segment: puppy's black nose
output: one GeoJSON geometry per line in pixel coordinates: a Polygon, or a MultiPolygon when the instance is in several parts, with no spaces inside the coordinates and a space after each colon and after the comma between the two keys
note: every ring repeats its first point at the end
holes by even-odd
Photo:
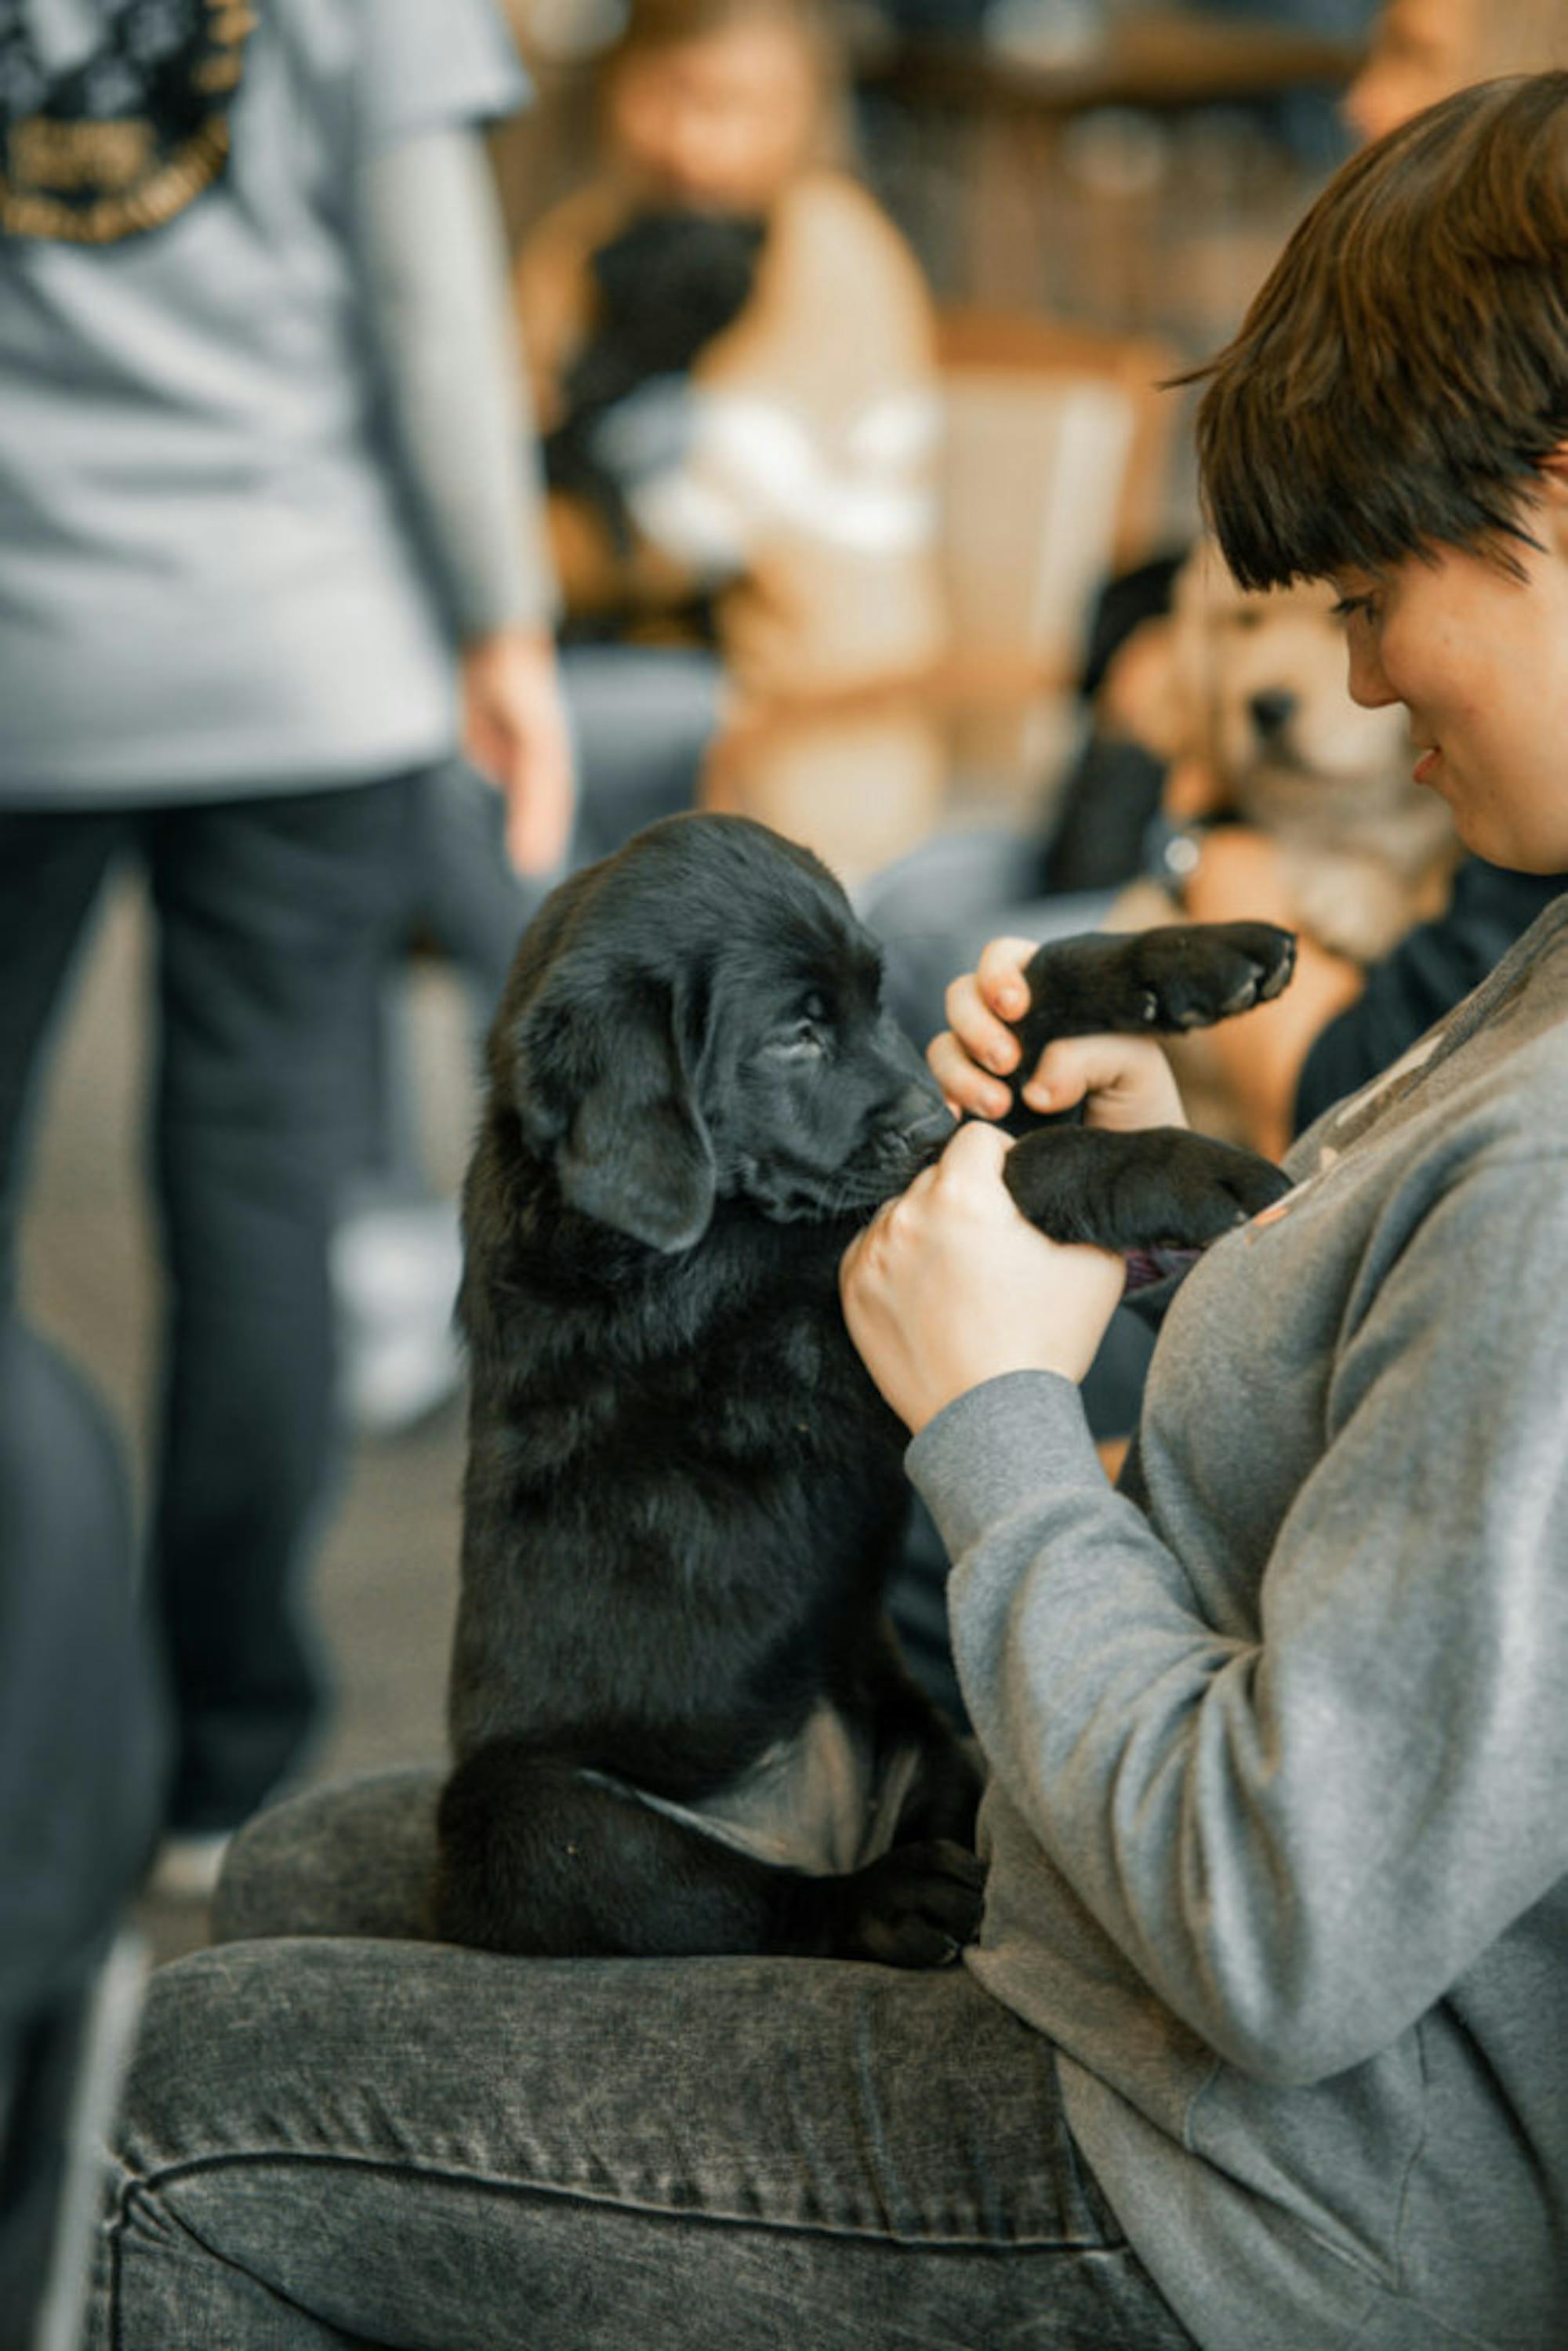
{"type": "Polygon", "coordinates": [[[1265,741],[1276,739],[1286,730],[1299,707],[1296,695],[1284,688],[1261,691],[1250,697],[1248,705],[1249,713],[1259,736],[1265,741]]]}
{"type": "Polygon", "coordinates": [[[929,1082],[907,1085],[892,1107],[888,1126],[910,1149],[922,1152],[938,1149],[952,1134],[955,1123],[940,1095],[929,1082]]]}

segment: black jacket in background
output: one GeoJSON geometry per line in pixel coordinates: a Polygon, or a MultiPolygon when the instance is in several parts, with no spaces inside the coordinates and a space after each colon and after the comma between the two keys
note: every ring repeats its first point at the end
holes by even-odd
{"type": "Polygon", "coordinates": [[[1384,959],[1369,968],[1364,994],[1320,1034],[1304,1064],[1295,1100],[1295,1130],[1299,1134],[1332,1104],[1354,1092],[1392,1065],[1420,1036],[1477,986],[1554,897],[1568,886],[1568,874],[1541,876],[1510,872],[1471,857],[1457,872],[1450,905],[1441,916],[1415,929],[1384,959]]]}

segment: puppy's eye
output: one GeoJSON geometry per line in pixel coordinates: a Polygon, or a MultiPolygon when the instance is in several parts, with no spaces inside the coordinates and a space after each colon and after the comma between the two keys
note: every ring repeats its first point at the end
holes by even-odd
{"type": "Polygon", "coordinates": [[[820,1057],[826,1050],[821,1029],[808,1022],[802,1022],[792,1030],[782,1033],[770,1040],[766,1050],[777,1057],[798,1060],[820,1057]]]}
{"type": "Polygon", "coordinates": [[[830,1008],[821,992],[812,991],[801,1000],[796,1019],[789,1027],[778,1032],[770,1041],[769,1050],[784,1057],[801,1058],[822,1054],[826,1048],[826,1034],[831,1017],[830,1008]]]}

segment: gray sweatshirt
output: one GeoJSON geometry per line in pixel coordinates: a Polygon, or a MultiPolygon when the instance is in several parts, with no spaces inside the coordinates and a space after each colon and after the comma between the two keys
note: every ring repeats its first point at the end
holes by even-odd
{"type": "Polygon", "coordinates": [[[981,1823],[990,1869],[983,1937],[969,1960],[986,1988],[1055,2041],[1071,2126],[1140,2254],[1186,2325],[1210,2351],[1423,2351],[1455,2343],[1560,2351],[1568,2340],[1568,897],[1553,904],[1482,987],[1385,1079],[1319,1123],[1293,1149],[1288,1200],[1203,1258],[1174,1299],[1153,1361],[1140,1438],[1119,1492],[1103,1481],[1073,1386],[1048,1374],[1009,1374],[961,1397],[915,1440],[908,1463],[955,1560],[949,1602],[961,1680],[992,1774],[981,1823]]]}
{"type": "MultiPolygon", "coordinates": [[[[510,623],[546,626],[554,602],[498,215],[477,126],[519,104],[528,85],[493,0],[268,0],[263,35],[248,46],[229,169],[158,233],[98,247],[47,238],[7,238],[0,275],[0,804],[47,807],[101,799],[147,804],[358,783],[447,759],[458,737],[453,643],[510,623]]],[[[52,72],[77,66],[101,35],[105,0],[30,0],[26,17],[52,72]]]]}

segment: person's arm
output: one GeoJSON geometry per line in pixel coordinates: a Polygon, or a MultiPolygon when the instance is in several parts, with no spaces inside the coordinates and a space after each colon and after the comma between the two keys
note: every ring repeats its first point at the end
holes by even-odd
{"type": "Polygon", "coordinates": [[[556,601],[529,408],[510,307],[504,239],[484,145],[476,133],[460,127],[421,132],[375,149],[358,173],[356,234],[397,448],[461,660],[467,749],[508,800],[507,848],[522,871],[543,872],[560,860],[570,833],[574,797],[570,741],[557,680],[552,629],[556,601]]]}
{"type": "Polygon", "coordinates": [[[1301,2084],[1334,2075],[1390,2044],[1567,1870],[1568,1620],[1563,1572],[1568,1469],[1560,1425],[1568,1380],[1568,1320],[1548,1312],[1520,1322],[1519,1302],[1555,1295],[1568,1247],[1568,1193],[1560,1157],[1482,1153],[1378,1241],[1387,1266],[1332,1367],[1325,1451],[1294,1499],[1263,1575],[1256,1637],[1207,1623],[1185,1568],[1131,1500],[1106,1490],[1074,1390],[1062,1377],[1025,1370],[971,1389],[930,1422],[910,1448],[909,1467],[955,1560],[949,1605],[965,1696],[992,1772],[1089,1909],[1168,2007],[1219,2054],[1258,2079],[1301,2084]]]}

